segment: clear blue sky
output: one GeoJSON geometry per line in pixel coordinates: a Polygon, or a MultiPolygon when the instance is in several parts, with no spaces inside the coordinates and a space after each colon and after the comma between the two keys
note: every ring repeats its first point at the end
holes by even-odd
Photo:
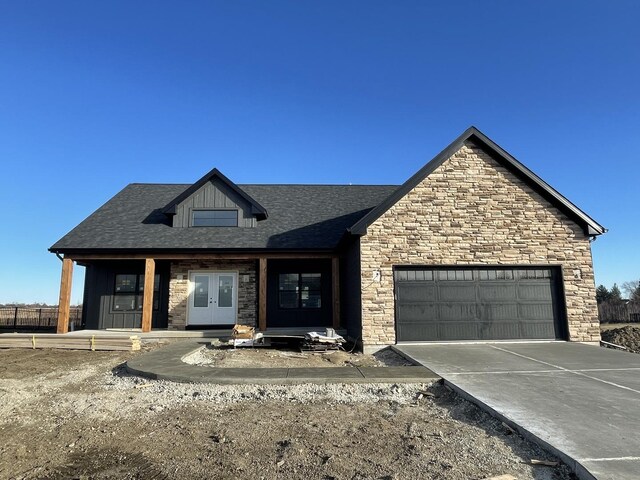
{"type": "MultiPolygon", "coordinates": [[[[611,231],[593,244],[597,282],[609,285],[640,277],[640,140],[640,4],[635,1],[362,1],[91,2],[3,1],[0,5],[0,203],[4,206],[1,236],[0,301],[57,301],[61,262],[46,248],[130,182],[193,182],[214,165],[237,183],[401,183],[473,123],[611,231]]],[[[76,269],[72,302],[81,300],[82,269],[76,269]]]]}

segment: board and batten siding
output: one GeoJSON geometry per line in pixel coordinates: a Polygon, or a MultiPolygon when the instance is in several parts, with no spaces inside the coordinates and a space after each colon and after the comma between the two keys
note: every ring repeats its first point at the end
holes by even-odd
{"type": "MultiPolygon", "coordinates": [[[[86,265],[83,305],[83,321],[87,329],[128,328],[141,328],[142,310],[129,311],[118,311],[113,309],[115,278],[117,274],[131,274],[138,275],[144,273],[144,261],[121,262],[95,261],[86,265]]],[[[156,266],[156,274],[160,276],[159,291],[153,295],[158,295],[158,309],[154,309],[152,313],[152,328],[167,328],[167,318],[169,283],[169,266],[167,262],[157,261],[156,266]]]]}
{"type": "Polygon", "coordinates": [[[256,219],[251,213],[250,205],[236,193],[221,182],[213,180],[204,185],[176,207],[176,213],[173,218],[173,227],[190,227],[191,223],[192,211],[200,209],[219,209],[238,210],[238,227],[256,227],[256,219]]]}

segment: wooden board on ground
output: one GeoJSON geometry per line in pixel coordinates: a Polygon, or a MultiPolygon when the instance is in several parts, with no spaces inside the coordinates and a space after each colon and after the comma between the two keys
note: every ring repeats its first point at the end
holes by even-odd
{"type": "Polygon", "coordinates": [[[44,348],[61,349],[91,350],[96,351],[138,351],[141,347],[139,336],[124,336],[120,337],[91,335],[93,336],[69,336],[53,334],[49,335],[45,334],[4,334],[0,336],[0,348],[21,348],[40,349],[44,348]]]}

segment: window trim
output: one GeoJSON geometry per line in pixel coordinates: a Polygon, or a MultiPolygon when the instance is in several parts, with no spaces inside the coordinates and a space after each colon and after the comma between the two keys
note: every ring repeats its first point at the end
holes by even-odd
{"type": "Polygon", "coordinates": [[[191,208],[189,211],[189,226],[196,228],[220,228],[225,227],[230,228],[239,227],[240,225],[240,210],[237,208],[191,208]],[[195,225],[195,212],[236,212],[236,221],[235,225],[195,225]]]}

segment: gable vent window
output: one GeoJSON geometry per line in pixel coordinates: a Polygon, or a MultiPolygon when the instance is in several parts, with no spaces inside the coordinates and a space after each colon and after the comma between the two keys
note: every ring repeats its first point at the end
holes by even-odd
{"type": "Polygon", "coordinates": [[[238,227],[238,210],[196,210],[192,212],[192,226],[197,227],[238,227]]]}

